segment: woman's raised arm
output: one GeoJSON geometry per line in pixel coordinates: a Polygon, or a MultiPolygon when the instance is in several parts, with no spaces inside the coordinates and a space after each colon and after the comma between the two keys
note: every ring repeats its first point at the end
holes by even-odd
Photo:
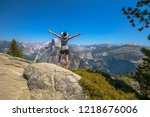
{"type": "Polygon", "coordinates": [[[48,30],[48,32],[56,36],[61,39],[61,36],[57,34],[50,30],[48,30]]]}
{"type": "Polygon", "coordinates": [[[72,39],[72,38],[82,35],[80,34],[76,34],[76,35],[68,37],[68,39],[72,39]]]}

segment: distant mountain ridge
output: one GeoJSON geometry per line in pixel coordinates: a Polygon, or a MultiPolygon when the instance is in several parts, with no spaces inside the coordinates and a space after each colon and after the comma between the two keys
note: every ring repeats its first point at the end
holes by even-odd
{"type": "MultiPolygon", "coordinates": [[[[100,44],[98,45],[70,45],[70,67],[74,69],[85,68],[89,68],[100,71],[103,71],[112,75],[125,75],[135,70],[137,66],[141,63],[144,56],[140,51],[140,49],[144,46],[140,46],[133,44],[118,45],[104,44],[100,44]]],[[[52,42],[49,41],[41,43],[31,43],[19,42],[18,44],[23,51],[27,58],[28,59],[33,61],[33,60],[37,59],[42,62],[46,62],[53,63],[57,64],[59,52],[60,50],[60,41],[57,39],[53,39],[52,42]]],[[[0,52],[6,52],[9,46],[10,42],[6,41],[0,41],[0,52]]],[[[63,59],[61,64],[65,66],[65,60],[63,59]]]]}

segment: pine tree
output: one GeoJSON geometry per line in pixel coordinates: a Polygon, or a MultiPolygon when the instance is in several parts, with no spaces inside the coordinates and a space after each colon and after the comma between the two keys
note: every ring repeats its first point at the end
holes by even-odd
{"type": "Polygon", "coordinates": [[[137,26],[139,31],[141,31],[145,29],[146,28],[150,28],[150,9],[149,11],[150,4],[150,0],[138,0],[137,4],[136,4],[135,8],[127,7],[129,8],[122,8],[122,11],[126,16],[132,26],[135,27],[137,26]]]}
{"type": "MultiPolygon", "coordinates": [[[[122,8],[122,12],[128,17],[126,18],[130,20],[129,21],[133,27],[136,27],[137,26],[139,31],[141,31],[147,28],[150,28],[150,8],[149,10],[150,4],[150,0],[138,0],[135,8],[127,7],[129,8],[122,8]]],[[[140,91],[143,95],[143,96],[148,97],[150,97],[150,49],[142,48],[141,51],[145,56],[143,60],[143,63],[139,65],[136,71],[134,76],[135,78],[139,83],[141,88],[140,91]]],[[[150,40],[150,33],[148,36],[148,40],[150,40]]]]}
{"type": "Polygon", "coordinates": [[[137,81],[139,82],[140,86],[140,90],[141,94],[145,97],[149,97],[150,95],[150,50],[143,48],[141,51],[144,53],[145,57],[143,60],[143,63],[140,65],[138,67],[135,73],[135,76],[134,76],[137,81]]]}
{"type": "Polygon", "coordinates": [[[24,58],[24,56],[20,48],[18,47],[17,42],[15,39],[13,39],[10,44],[9,50],[8,50],[7,54],[11,55],[12,56],[23,58],[24,58]]]}

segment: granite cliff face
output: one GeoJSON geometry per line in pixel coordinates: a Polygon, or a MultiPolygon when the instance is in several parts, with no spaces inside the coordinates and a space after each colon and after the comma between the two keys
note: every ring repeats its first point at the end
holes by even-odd
{"type": "MultiPolygon", "coordinates": [[[[141,51],[142,46],[132,45],[113,45],[105,44],[103,45],[91,45],[87,46],[81,45],[82,46],[75,45],[71,45],[69,46],[70,50],[69,60],[70,66],[73,69],[85,68],[89,68],[94,70],[101,71],[105,72],[111,75],[126,75],[134,71],[140,63],[141,63],[144,56],[141,52],[140,49],[141,51]]],[[[45,62],[57,64],[58,58],[59,53],[60,49],[55,43],[51,43],[50,45],[46,47],[41,49],[38,54],[38,59],[43,62],[45,62]]],[[[61,65],[65,65],[65,56],[62,57],[64,57],[61,61],[61,65]]]]}
{"type": "Polygon", "coordinates": [[[59,99],[65,100],[70,99],[84,99],[85,97],[86,96],[82,94],[82,89],[78,83],[78,81],[81,77],[68,70],[53,64],[43,63],[33,63],[29,61],[15,57],[10,56],[2,53],[0,53],[0,99],[23,99],[27,100],[34,99],[54,99],[52,100],[59,99]]]}

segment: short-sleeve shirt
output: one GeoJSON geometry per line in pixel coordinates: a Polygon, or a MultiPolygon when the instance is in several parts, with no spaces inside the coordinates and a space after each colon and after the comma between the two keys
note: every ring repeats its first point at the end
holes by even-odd
{"type": "Polygon", "coordinates": [[[69,49],[68,43],[68,39],[67,38],[63,38],[62,40],[61,38],[61,50],[65,50],[69,49]]]}

